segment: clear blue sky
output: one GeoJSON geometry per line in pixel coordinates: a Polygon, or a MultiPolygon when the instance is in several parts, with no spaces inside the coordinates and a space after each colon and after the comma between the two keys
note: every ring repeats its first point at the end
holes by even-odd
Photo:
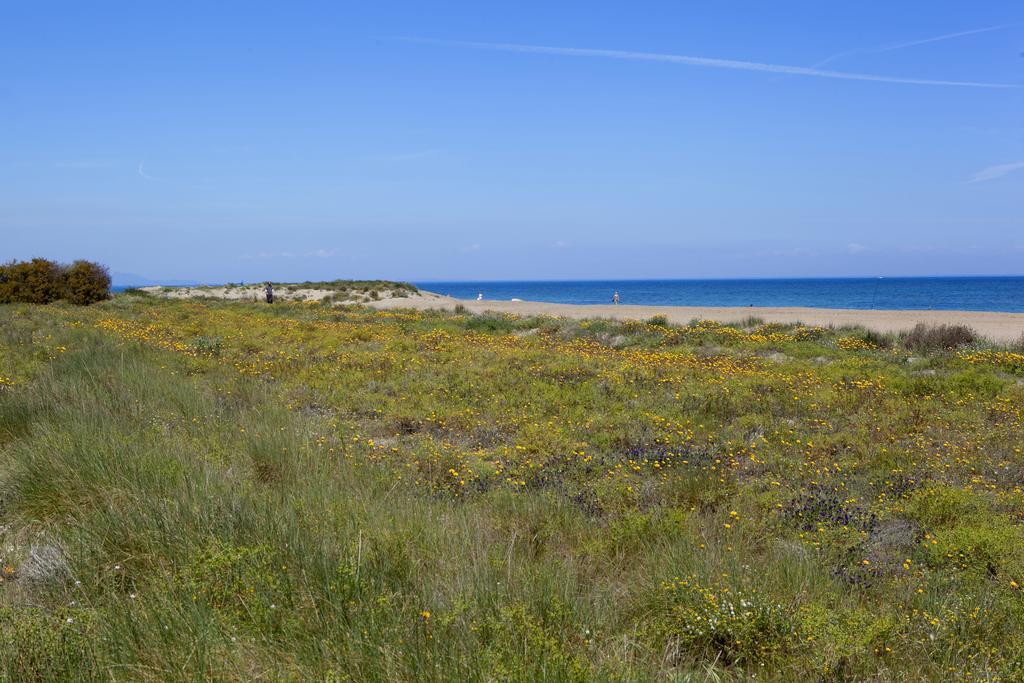
{"type": "Polygon", "coordinates": [[[1019,2],[537,2],[38,2],[5,2],[0,28],[0,258],[95,258],[115,270],[160,279],[232,280],[379,277],[410,279],[531,279],[1024,273],[1024,86],[1024,74],[1024,6],[1019,2]]]}

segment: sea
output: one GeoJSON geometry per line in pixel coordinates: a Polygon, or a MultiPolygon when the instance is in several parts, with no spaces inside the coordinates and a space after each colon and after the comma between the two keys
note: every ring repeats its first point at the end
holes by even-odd
{"type": "Polygon", "coordinates": [[[816,307],[824,308],[910,310],[950,310],[1024,312],[1024,276],[986,277],[880,277],[858,278],[660,280],[501,281],[464,282],[414,282],[421,289],[461,299],[475,300],[479,295],[488,300],[520,300],[575,304],[594,304],[611,303],[614,292],[618,292],[621,304],[687,306],[816,307]]]}

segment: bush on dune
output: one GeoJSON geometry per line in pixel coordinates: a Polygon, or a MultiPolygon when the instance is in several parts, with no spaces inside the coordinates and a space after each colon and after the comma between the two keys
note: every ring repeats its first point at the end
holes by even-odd
{"type": "Polygon", "coordinates": [[[40,258],[34,258],[27,262],[11,262],[0,267],[0,303],[21,303],[48,304],[61,298],[61,289],[62,273],[59,264],[40,258]]]}
{"type": "Polygon", "coordinates": [[[941,350],[951,350],[974,343],[977,339],[977,335],[969,327],[962,325],[940,325],[934,326],[923,323],[918,323],[903,341],[905,346],[910,350],[923,353],[941,350]]]}
{"type": "Polygon", "coordinates": [[[661,327],[667,327],[669,324],[669,322],[666,315],[661,314],[653,316],[647,320],[647,324],[652,326],[661,327]]]}
{"type": "Polygon", "coordinates": [[[84,305],[98,302],[109,298],[111,282],[107,267],[91,262],[82,260],[77,260],[64,270],[64,296],[71,304],[84,305]]]}
{"type": "Polygon", "coordinates": [[[109,298],[111,282],[106,266],[83,260],[77,260],[69,265],[62,265],[43,258],[34,258],[26,262],[11,262],[0,266],[0,303],[48,304],[62,299],[77,305],[87,305],[109,298]]]}

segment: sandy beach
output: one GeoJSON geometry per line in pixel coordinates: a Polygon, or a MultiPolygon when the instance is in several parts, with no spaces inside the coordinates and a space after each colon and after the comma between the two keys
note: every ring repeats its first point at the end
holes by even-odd
{"type": "Polygon", "coordinates": [[[488,311],[521,315],[542,315],[575,318],[606,318],[622,320],[644,320],[656,315],[664,315],[670,323],[686,324],[695,319],[707,319],[731,323],[754,315],[768,322],[801,322],[808,325],[829,326],[859,325],[881,332],[898,332],[911,329],[919,322],[930,324],[964,324],[992,341],[1006,343],[1021,339],[1024,334],[1024,313],[928,310],[906,311],[808,308],[804,307],[699,307],[595,304],[591,305],[560,304],[527,301],[475,300],[461,300],[423,291],[420,296],[371,302],[366,304],[380,309],[406,308],[429,309],[453,309],[460,304],[470,311],[480,313],[488,311]]]}

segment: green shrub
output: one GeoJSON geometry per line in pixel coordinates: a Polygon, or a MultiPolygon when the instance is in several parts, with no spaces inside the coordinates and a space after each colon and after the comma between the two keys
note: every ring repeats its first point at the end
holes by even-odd
{"type": "Polygon", "coordinates": [[[473,331],[495,333],[508,333],[517,328],[515,317],[507,315],[486,313],[469,318],[465,323],[465,329],[473,331]]]}
{"type": "Polygon", "coordinates": [[[94,612],[82,609],[60,609],[53,611],[34,608],[20,608],[2,607],[0,611],[0,678],[13,681],[88,680],[98,675],[98,668],[93,655],[95,625],[94,612]]]}
{"type": "Polygon", "coordinates": [[[884,349],[891,348],[893,344],[892,336],[873,330],[866,330],[862,336],[863,340],[879,348],[884,349]]]}
{"type": "Polygon", "coordinates": [[[589,634],[572,623],[572,617],[565,605],[556,599],[539,610],[517,601],[502,607],[484,620],[480,627],[481,639],[487,644],[480,656],[484,669],[490,673],[486,680],[539,680],[582,681],[589,680],[592,676],[583,646],[589,634]]]}
{"type": "Polygon", "coordinates": [[[108,299],[110,290],[110,278],[105,266],[82,260],[75,261],[69,267],[41,258],[35,258],[27,262],[11,262],[0,266],[0,303],[15,303],[48,304],[63,298],[72,304],[85,305],[108,299]]]}
{"type": "Polygon", "coordinates": [[[654,612],[657,616],[650,627],[655,640],[669,648],[678,648],[676,659],[698,661],[720,661],[726,664],[760,664],[773,661],[799,642],[800,623],[791,610],[752,591],[734,590],[727,587],[708,588],[692,577],[688,579],[675,578],[662,584],[654,612]]]}
{"type": "Polygon", "coordinates": [[[87,305],[108,299],[110,295],[111,279],[105,266],[95,263],[78,259],[64,270],[64,297],[70,303],[78,305],[87,305]]]}
{"type": "Polygon", "coordinates": [[[265,629],[278,626],[284,610],[290,607],[293,595],[284,560],[268,545],[239,546],[213,541],[194,557],[186,569],[178,578],[179,584],[189,592],[192,600],[204,603],[225,617],[237,623],[250,625],[265,629]]]}
{"type": "Polygon", "coordinates": [[[27,262],[12,262],[0,267],[0,303],[21,303],[48,304],[61,298],[63,274],[60,266],[56,263],[40,258],[34,258],[27,262]]]}
{"type": "Polygon", "coordinates": [[[651,317],[646,321],[648,325],[660,327],[667,327],[669,323],[666,315],[660,314],[651,317]]]}
{"type": "Polygon", "coordinates": [[[753,331],[759,334],[767,336],[773,334],[784,334],[789,332],[793,326],[787,323],[773,322],[766,322],[757,326],[753,331]]]}
{"type": "Polygon", "coordinates": [[[813,659],[818,660],[822,675],[816,679],[821,683],[869,679],[871,657],[884,653],[886,648],[899,641],[907,627],[907,616],[895,614],[881,614],[870,609],[838,610],[822,604],[809,604],[800,609],[802,633],[813,637],[811,650],[813,659]],[[825,648],[820,643],[829,643],[825,648]]]}
{"type": "Polygon", "coordinates": [[[940,484],[934,484],[914,492],[906,504],[906,515],[929,527],[949,525],[977,515],[983,511],[987,511],[987,502],[979,494],[969,490],[940,484]]]}
{"type": "Polygon", "coordinates": [[[194,350],[200,355],[213,356],[219,356],[222,348],[222,341],[220,337],[198,336],[193,341],[191,345],[194,350]]]}
{"type": "Polygon", "coordinates": [[[952,528],[939,530],[923,545],[928,552],[926,560],[929,566],[937,568],[952,568],[994,578],[1008,576],[1015,579],[1024,576],[1024,530],[1009,521],[994,516],[990,519],[970,524],[961,524],[952,528]]]}

